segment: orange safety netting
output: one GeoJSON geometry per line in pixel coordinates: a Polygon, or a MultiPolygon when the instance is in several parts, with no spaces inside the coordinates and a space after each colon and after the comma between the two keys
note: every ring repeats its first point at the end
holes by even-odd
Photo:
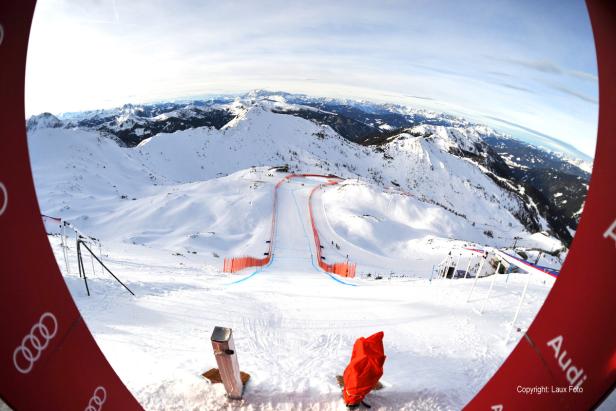
{"type": "Polygon", "coordinates": [[[263,266],[268,264],[270,260],[271,256],[264,258],[246,257],[242,257],[224,258],[224,272],[228,272],[231,273],[239,271],[245,268],[263,266]]]}
{"type": "Polygon", "coordinates": [[[271,260],[275,229],[277,208],[278,188],[287,180],[295,176],[294,174],[286,176],[275,185],[273,199],[273,205],[272,220],[267,258],[258,258],[246,256],[244,257],[239,257],[225,258],[224,261],[223,271],[231,273],[236,272],[249,267],[258,267],[267,265],[271,260]]]}
{"type": "Polygon", "coordinates": [[[272,221],[267,257],[261,258],[247,256],[241,257],[224,258],[224,264],[223,271],[231,273],[236,272],[249,267],[258,267],[267,265],[271,260],[275,230],[278,194],[278,188],[285,182],[293,178],[300,177],[314,177],[331,178],[328,182],[315,187],[311,192],[309,198],[309,210],[312,228],[315,241],[319,266],[325,271],[346,277],[355,277],[356,267],[355,263],[343,262],[330,264],[324,263],[321,254],[321,246],[320,241],[313,216],[311,201],[314,191],[319,188],[326,185],[333,185],[339,182],[332,178],[340,178],[334,175],[324,175],[305,173],[307,174],[290,174],[281,179],[276,185],[274,189],[272,221]]]}
{"type": "Polygon", "coordinates": [[[319,266],[325,271],[345,277],[349,277],[351,278],[355,277],[356,269],[356,263],[341,262],[330,264],[324,262],[321,253],[322,248],[317,228],[315,222],[312,207],[312,198],[315,191],[324,186],[337,184],[339,182],[335,180],[329,180],[328,182],[315,187],[310,193],[309,198],[309,211],[312,229],[315,242],[316,252],[319,266]]]}

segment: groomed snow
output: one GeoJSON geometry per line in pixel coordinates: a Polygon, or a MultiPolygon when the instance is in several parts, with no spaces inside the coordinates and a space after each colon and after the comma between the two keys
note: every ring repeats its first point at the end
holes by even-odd
{"type": "MultiPolygon", "coordinates": [[[[272,113],[260,105],[247,109],[238,105],[239,118],[220,131],[204,128],[154,136],[135,148],[122,148],[95,133],[74,129],[35,129],[28,137],[38,198],[43,213],[68,220],[86,234],[102,239],[104,261],[137,295],[133,297],[109,276],[86,262],[92,296],[87,298],[83,281],[77,277],[74,244],[69,242],[70,275],[66,270],[57,235],[49,237],[68,286],[94,336],[116,371],[146,409],[345,410],[335,378],[348,362],[354,340],[381,330],[385,331],[385,389],[371,394],[367,400],[376,410],[459,409],[479,390],[515,345],[504,341],[527,274],[497,275],[491,300],[485,300],[492,277],[480,279],[471,299],[467,302],[474,280],[432,279],[432,268],[451,251],[475,244],[502,247],[520,235],[528,247],[556,245],[554,238],[526,232],[512,214],[516,203],[474,165],[443,151],[465,137],[442,129],[434,144],[414,137],[389,143],[384,150],[394,158],[386,161],[382,154],[345,141],[331,130],[296,117],[272,113]],[[229,275],[221,272],[223,256],[262,255],[269,237],[274,184],[285,175],[268,169],[286,162],[295,170],[337,174],[348,179],[342,184],[319,190],[315,196],[315,217],[328,261],[341,261],[347,257],[358,264],[359,277],[355,279],[335,278],[317,268],[308,215],[308,193],[322,178],[293,179],[281,186],[272,264],[265,268],[229,275]],[[252,375],[243,401],[229,404],[220,385],[211,385],[199,375],[216,365],[208,337],[216,324],[233,328],[241,368],[252,375]],[[397,181],[403,188],[392,188],[389,181],[397,181]]],[[[551,280],[534,275],[517,325],[526,328],[549,293],[551,280]]]]}
{"type": "MultiPolygon", "coordinates": [[[[97,341],[115,369],[146,409],[167,410],[200,409],[285,410],[302,409],[345,410],[334,376],[344,370],[354,340],[381,330],[385,332],[386,361],[383,382],[386,388],[370,395],[368,401],[377,410],[460,409],[488,379],[513,347],[503,341],[527,275],[498,276],[491,300],[485,300],[491,278],[480,279],[471,299],[467,302],[473,280],[386,279],[373,281],[341,279],[345,284],[316,269],[313,261],[314,247],[308,232],[307,193],[313,182],[292,181],[281,188],[281,206],[272,264],[263,270],[247,271],[238,275],[226,275],[202,266],[198,256],[174,256],[149,247],[123,244],[105,244],[104,258],[111,268],[137,295],[133,298],[107,275],[89,273],[92,296],[87,298],[83,282],[73,273],[64,277],[97,341]],[[241,368],[252,375],[243,402],[228,405],[222,387],[210,385],[198,375],[216,365],[208,339],[215,325],[233,327],[241,368]],[[485,314],[478,314],[485,301],[485,314]]],[[[534,277],[518,325],[526,328],[544,300],[551,284],[534,277]]],[[[56,255],[61,256],[57,237],[52,237],[56,255]]]]}

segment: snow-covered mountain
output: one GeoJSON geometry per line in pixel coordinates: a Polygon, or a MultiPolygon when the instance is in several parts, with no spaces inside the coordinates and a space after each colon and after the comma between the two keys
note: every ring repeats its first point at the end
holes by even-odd
{"type": "MultiPolygon", "coordinates": [[[[385,187],[392,186],[407,191],[416,191],[419,197],[461,214],[466,214],[464,203],[469,198],[486,195],[484,191],[465,192],[464,181],[475,181],[463,173],[479,171],[502,189],[503,195],[489,194],[503,199],[503,207],[511,213],[531,232],[548,230],[568,245],[577,226],[590,175],[562,156],[522,143],[492,129],[455,116],[388,104],[376,104],[364,101],[342,100],[256,90],[241,96],[222,96],[208,100],[168,103],[138,106],[128,104],[120,108],[62,115],[59,119],[47,113],[28,119],[29,131],[45,126],[94,131],[116,138],[128,147],[146,147],[145,141],[156,135],[150,144],[158,146],[163,134],[173,134],[177,138],[183,138],[182,130],[195,135],[235,132],[233,125],[260,127],[252,120],[244,121],[246,117],[257,118],[260,112],[266,113],[265,123],[288,122],[290,116],[308,120],[314,125],[299,125],[300,134],[318,136],[315,144],[304,147],[309,139],[283,140],[272,135],[262,149],[276,147],[276,151],[266,149],[259,157],[247,153],[253,149],[249,137],[242,139],[243,148],[235,146],[257,164],[268,165],[288,162],[300,169],[308,166],[341,174],[346,177],[359,176],[385,187]],[[433,187],[449,187],[453,196],[434,192],[433,187]],[[459,170],[460,161],[475,166],[459,170]],[[442,162],[444,168],[435,169],[433,161],[442,162]],[[292,154],[308,150],[311,157],[292,154]],[[447,153],[445,162],[439,157],[447,153]],[[325,149],[319,152],[317,145],[325,149]]],[[[236,167],[214,164],[204,166],[204,170],[228,173],[240,169],[236,160],[236,167]]],[[[215,151],[214,147],[202,148],[204,159],[215,151]]],[[[192,144],[178,150],[194,156],[192,144]]],[[[174,157],[174,151],[163,147],[165,154],[174,157]]]]}
{"type": "MultiPolygon", "coordinates": [[[[434,267],[452,252],[461,268],[480,269],[480,258],[464,246],[522,247],[527,257],[558,269],[565,254],[562,242],[549,233],[549,224],[522,185],[504,174],[511,167],[485,139],[497,132],[453,117],[364,102],[307,101],[300,97],[257,92],[250,96],[202,103],[174,103],[68,115],[29,120],[28,141],[38,200],[43,213],[67,220],[83,232],[101,239],[105,264],[136,293],[132,297],[93,261],[85,263],[92,296],[87,297],[76,271],[76,252],[72,240],[65,249],[56,235],[49,237],[66,282],[98,344],[118,374],[147,409],[227,409],[229,405],[220,385],[208,384],[198,376],[215,365],[215,358],[203,345],[215,324],[232,327],[242,368],[252,375],[245,399],[237,409],[288,410],[302,408],[333,410],[343,407],[335,375],[343,370],[355,338],[384,330],[387,357],[383,393],[370,398],[378,409],[460,409],[479,390],[516,344],[502,344],[528,276],[516,274],[474,279],[436,280],[434,267]],[[309,193],[325,179],[300,177],[281,185],[271,266],[232,274],[221,273],[223,257],[265,255],[271,235],[273,191],[277,182],[293,171],[335,174],[345,180],[316,191],[313,207],[326,261],[351,261],[357,264],[357,279],[335,278],[315,267],[315,248],[308,218],[309,193]],[[200,126],[190,125],[196,116],[216,118],[219,123],[200,126]],[[480,307],[491,315],[478,316],[480,307]],[[417,123],[404,123],[409,115],[417,123]],[[492,301],[484,298],[493,289],[492,301]]],[[[545,275],[532,277],[516,327],[526,328],[541,306],[554,280],[545,275]]]]}
{"type": "Polygon", "coordinates": [[[36,116],[30,117],[27,122],[27,130],[32,131],[37,129],[52,128],[58,128],[67,126],[63,122],[51,113],[43,113],[36,116]]]}
{"type": "MultiPolygon", "coordinates": [[[[419,242],[425,244],[439,238],[473,242],[497,247],[510,246],[518,236],[530,247],[555,252],[562,247],[554,240],[549,247],[532,235],[550,227],[524,189],[498,174],[507,165],[482,138],[487,133],[494,133],[482,126],[449,126],[422,124],[401,131],[370,145],[361,145],[342,137],[330,126],[287,113],[319,109],[289,104],[283,96],[267,97],[251,101],[236,100],[217,110],[233,113],[233,119],[220,128],[200,127],[159,134],[143,140],[135,147],[122,147],[106,133],[81,127],[30,128],[29,139],[39,197],[44,213],[65,217],[101,237],[123,242],[151,244],[178,251],[197,250],[208,255],[232,255],[256,248],[255,253],[263,252],[258,245],[267,229],[268,219],[267,186],[279,177],[262,174],[270,167],[287,164],[290,171],[334,174],[349,180],[339,188],[348,193],[349,199],[366,197],[400,210],[416,210],[414,219],[424,221],[424,229],[417,233],[416,223],[407,216],[397,223],[398,241],[369,250],[389,258],[419,242]],[[238,235],[241,230],[233,227],[233,219],[220,223],[224,203],[235,203],[242,192],[249,193],[251,207],[258,207],[263,212],[251,216],[250,236],[238,235]],[[186,223],[186,210],[194,211],[197,191],[216,195],[216,201],[199,201],[200,225],[186,223]],[[150,232],[158,223],[171,224],[174,235],[157,237],[150,232]],[[247,183],[245,176],[252,176],[265,183],[247,183]],[[228,192],[213,187],[229,186],[228,192]],[[215,233],[196,240],[203,233],[215,233]]],[[[349,215],[347,221],[337,221],[341,232],[351,233],[354,219],[349,215]]],[[[125,119],[138,111],[124,107],[125,119]]],[[[382,223],[373,230],[379,231],[389,224],[382,223]]],[[[255,208],[244,210],[249,215],[255,208]]]]}

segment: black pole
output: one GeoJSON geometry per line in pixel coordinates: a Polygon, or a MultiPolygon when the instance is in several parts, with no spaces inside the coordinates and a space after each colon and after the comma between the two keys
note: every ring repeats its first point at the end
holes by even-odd
{"type": "Polygon", "coordinates": [[[80,263],[82,267],[84,281],[86,286],[87,294],[89,296],[90,296],[88,282],[87,284],[87,280],[86,271],[83,262],[83,258],[81,254],[80,255],[80,263]]]}
{"type": "Polygon", "coordinates": [[[82,242],[81,240],[78,240],[77,245],[78,266],[79,266],[80,273],[83,272],[83,277],[88,297],[89,296],[90,296],[85,269],[83,265],[83,261],[80,246],[82,242]]]}
{"type": "Polygon", "coordinates": [[[79,256],[80,251],[79,244],[77,241],[76,246],[76,251],[78,266],[79,278],[82,278],[82,274],[79,256]]]}
{"type": "Polygon", "coordinates": [[[79,243],[79,239],[77,236],[76,241],[76,246],[78,261],[79,277],[82,278],[82,272],[80,262],[80,252],[79,243]]]}
{"type": "Polygon", "coordinates": [[[128,291],[134,296],[135,294],[117,277],[109,270],[106,266],[92,251],[84,242],[80,241],[80,242],[102,266],[112,276],[128,291]]]}

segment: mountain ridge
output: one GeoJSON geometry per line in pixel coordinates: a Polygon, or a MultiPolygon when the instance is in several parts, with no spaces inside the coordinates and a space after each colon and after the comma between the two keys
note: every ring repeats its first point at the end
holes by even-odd
{"type": "MultiPolygon", "coordinates": [[[[140,146],[153,136],[203,128],[225,132],[248,111],[255,108],[277,114],[302,118],[322,127],[326,127],[333,133],[348,141],[382,154],[382,164],[376,165],[370,175],[378,182],[379,169],[402,154],[390,143],[410,138],[421,138],[436,142],[443,151],[483,168],[482,172],[496,184],[521,200],[524,211],[517,210],[517,217],[530,231],[553,230],[558,238],[569,244],[575,231],[586,192],[589,174],[570,162],[539,148],[530,151],[536,158],[517,162],[512,160],[514,153],[518,159],[524,145],[489,127],[473,123],[460,117],[390,104],[377,104],[363,101],[314,98],[303,95],[256,90],[242,96],[218,98],[207,101],[195,101],[187,103],[164,103],[140,106],[128,104],[114,110],[103,110],[66,116],[66,120],[59,119],[48,113],[30,118],[27,124],[29,131],[42,127],[59,127],[92,130],[116,139],[128,147],[140,146]],[[541,177],[547,170],[552,180],[541,177]],[[550,189],[561,186],[560,192],[550,189]],[[573,184],[574,190],[564,190],[573,184]],[[541,218],[545,218],[546,224],[541,224],[541,218]],[[543,160],[545,168],[538,166],[543,160]]],[[[347,164],[347,171],[353,168],[354,164],[347,164]]],[[[329,136],[321,130],[315,133],[329,136]]],[[[322,153],[323,159],[327,163],[327,155],[322,153]]],[[[428,168],[425,173],[434,172],[428,168]]]]}

